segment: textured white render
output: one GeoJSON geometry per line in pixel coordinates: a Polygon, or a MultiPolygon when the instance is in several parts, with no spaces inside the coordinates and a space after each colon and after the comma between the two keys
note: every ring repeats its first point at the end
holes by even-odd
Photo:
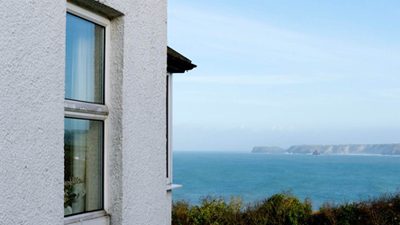
{"type": "Polygon", "coordinates": [[[110,209],[112,224],[167,224],[166,206],[171,203],[166,201],[167,194],[165,181],[166,151],[166,50],[167,42],[166,17],[166,0],[148,1],[114,0],[104,2],[109,6],[124,13],[124,17],[112,24],[112,55],[113,60],[123,59],[123,66],[118,62],[113,62],[112,75],[113,89],[111,104],[116,103],[110,110],[110,114],[120,114],[119,109],[123,109],[121,121],[116,120],[112,132],[116,131],[113,137],[109,165],[111,190],[110,209]],[[123,36],[123,46],[119,45],[123,36]],[[117,130],[123,130],[119,135],[117,130]],[[122,100],[117,96],[123,96],[122,100]],[[118,88],[122,82],[122,87],[118,88]]]}
{"type": "MultiPolygon", "coordinates": [[[[32,0],[16,1],[0,0],[0,16],[2,20],[0,27],[0,69],[1,73],[0,92],[0,224],[29,224],[51,225],[64,223],[63,193],[64,159],[63,139],[64,131],[64,78],[65,56],[65,24],[66,2],[62,0],[32,0]]],[[[165,180],[166,152],[166,60],[167,32],[166,27],[167,9],[165,0],[140,1],[136,0],[73,0],[72,2],[111,18],[110,71],[107,104],[110,113],[106,122],[106,168],[107,178],[105,188],[106,211],[110,214],[111,224],[170,224],[170,197],[167,193],[165,180]]]]}
{"type": "MultiPolygon", "coordinates": [[[[172,217],[171,219],[172,215],[171,216],[172,207],[172,191],[168,191],[167,194],[167,209],[166,207],[167,213],[167,221],[171,221],[172,217]]],[[[169,223],[170,225],[170,222],[169,223]]]]}
{"type": "Polygon", "coordinates": [[[36,1],[0,1],[0,16],[1,20],[0,29],[0,83],[0,225],[19,224],[63,224],[63,197],[64,155],[63,151],[64,83],[65,43],[65,1],[58,0],[36,1]]]}

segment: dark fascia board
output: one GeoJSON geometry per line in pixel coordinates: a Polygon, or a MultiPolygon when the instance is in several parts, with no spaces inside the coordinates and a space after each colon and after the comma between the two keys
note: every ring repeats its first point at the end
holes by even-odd
{"type": "Polygon", "coordinates": [[[98,1],[78,0],[66,0],[69,2],[79,6],[86,9],[90,11],[101,15],[111,20],[113,19],[124,15],[123,13],[116,10],[98,1]]]}
{"type": "Polygon", "coordinates": [[[167,47],[167,72],[174,73],[183,73],[186,71],[191,70],[196,67],[198,66],[194,64],[192,64],[192,61],[182,55],[171,48],[169,47],[167,47]]]}

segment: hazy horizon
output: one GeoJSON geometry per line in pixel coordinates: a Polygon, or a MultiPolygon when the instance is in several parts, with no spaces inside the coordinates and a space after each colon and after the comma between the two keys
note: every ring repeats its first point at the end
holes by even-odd
{"type": "MultiPolygon", "coordinates": [[[[219,149],[205,149],[203,150],[199,149],[195,150],[187,149],[189,150],[183,149],[174,149],[174,151],[179,152],[223,152],[242,153],[251,153],[254,147],[278,147],[286,150],[293,146],[306,145],[312,146],[317,144],[297,144],[295,145],[291,145],[287,147],[283,147],[275,145],[256,145],[254,146],[250,149],[237,149],[231,150],[227,149],[223,150],[219,149]]],[[[318,144],[321,145],[329,146],[332,145],[387,145],[400,144],[400,142],[396,143],[379,143],[371,144],[355,143],[335,144],[318,144]]],[[[398,155],[379,155],[382,156],[389,156],[393,157],[394,156],[398,157],[398,155]]],[[[360,155],[367,155],[369,154],[364,154],[360,153],[360,155]]]]}
{"type": "Polygon", "coordinates": [[[340,1],[330,2],[308,1],[269,2],[261,1],[239,1],[235,0],[227,2],[171,0],[168,5],[168,45],[192,60],[198,67],[187,73],[174,75],[174,100],[173,140],[175,151],[250,151],[255,146],[277,146],[283,148],[301,144],[380,144],[399,143],[400,129],[399,112],[400,84],[400,31],[394,21],[400,21],[400,3],[395,1],[376,2],[372,1],[356,2],[340,1]]]}

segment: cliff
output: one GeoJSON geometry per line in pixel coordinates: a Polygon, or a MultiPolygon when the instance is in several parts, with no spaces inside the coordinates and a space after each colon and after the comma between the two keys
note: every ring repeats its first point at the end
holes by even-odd
{"type": "Polygon", "coordinates": [[[280,151],[273,149],[282,149],[278,147],[264,147],[260,146],[258,147],[254,147],[252,153],[279,153],[300,154],[311,154],[318,153],[314,155],[324,154],[339,155],[373,154],[384,155],[400,155],[400,144],[383,144],[369,145],[349,144],[344,145],[296,145],[292,146],[286,150],[280,151]]]}
{"type": "Polygon", "coordinates": [[[287,151],[284,149],[279,147],[273,146],[257,146],[253,148],[252,153],[272,153],[276,154],[280,153],[284,153],[287,151]]]}

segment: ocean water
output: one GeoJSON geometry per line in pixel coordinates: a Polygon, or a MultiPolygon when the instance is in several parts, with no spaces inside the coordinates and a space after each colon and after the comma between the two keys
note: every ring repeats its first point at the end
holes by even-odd
{"type": "Polygon", "coordinates": [[[192,205],[200,204],[200,197],[208,195],[226,197],[241,196],[246,203],[262,199],[283,191],[291,190],[293,195],[297,196],[302,200],[308,197],[312,200],[314,210],[318,209],[325,201],[340,203],[346,201],[350,202],[371,197],[378,197],[381,193],[395,192],[400,185],[400,157],[393,156],[337,155],[323,155],[319,156],[307,155],[272,154],[234,153],[207,152],[174,152],[173,171],[173,183],[184,185],[181,189],[173,190],[172,195],[174,200],[184,199],[189,200],[192,205]]]}

